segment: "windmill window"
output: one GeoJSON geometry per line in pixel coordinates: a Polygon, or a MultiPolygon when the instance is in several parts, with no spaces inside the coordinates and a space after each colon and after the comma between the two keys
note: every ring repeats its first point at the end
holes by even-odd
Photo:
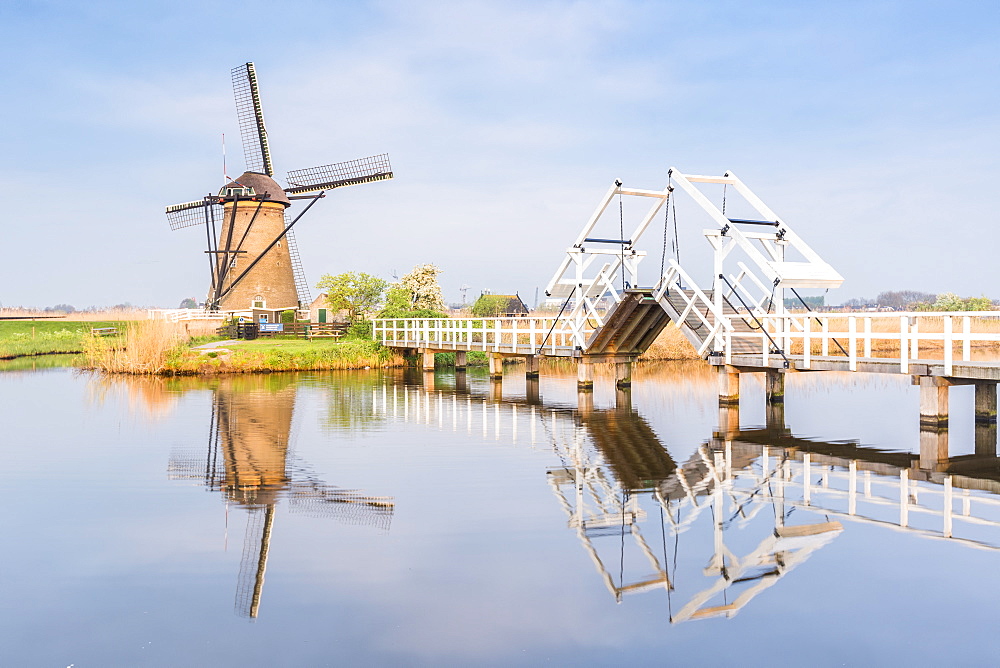
{"type": "Polygon", "coordinates": [[[260,309],[265,308],[265,302],[264,298],[260,296],[256,296],[253,300],[253,308],[258,308],[260,309]]]}

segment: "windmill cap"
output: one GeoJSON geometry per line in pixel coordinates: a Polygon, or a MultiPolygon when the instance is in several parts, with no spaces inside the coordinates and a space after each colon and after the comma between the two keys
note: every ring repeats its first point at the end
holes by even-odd
{"type": "MultiPolygon", "coordinates": [[[[290,207],[291,202],[279,184],[266,174],[248,171],[233,181],[225,185],[219,193],[220,197],[227,198],[231,195],[226,190],[244,187],[253,189],[254,195],[262,197],[266,192],[269,196],[268,201],[278,202],[290,207]]],[[[245,196],[254,196],[252,195],[240,195],[245,196]]]]}

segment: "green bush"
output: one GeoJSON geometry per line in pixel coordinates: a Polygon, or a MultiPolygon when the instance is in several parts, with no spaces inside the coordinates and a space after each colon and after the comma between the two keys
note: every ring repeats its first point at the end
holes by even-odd
{"type": "Polygon", "coordinates": [[[356,339],[369,340],[372,338],[373,326],[372,321],[357,319],[351,323],[346,332],[346,338],[351,339],[356,339]]]}
{"type": "Polygon", "coordinates": [[[290,324],[295,322],[295,310],[286,310],[281,313],[281,323],[290,324]]]}

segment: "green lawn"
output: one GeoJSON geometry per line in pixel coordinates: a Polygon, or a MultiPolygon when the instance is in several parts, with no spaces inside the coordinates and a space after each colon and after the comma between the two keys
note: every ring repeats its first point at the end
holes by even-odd
{"type": "Polygon", "coordinates": [[[92,328],[119,327],[122,323],[115,322],[56,320],[9,320],[0,322],[0,358],[9,358],[21,356],[55,353],[73,353],[83,351],[83,338],[89,336],[92,328]]]}
{"type": "MultiPolygon", "coordinates": [[[[319,357],[348,357],[356,354],[373,355],[379,347],[373,340],[350,339],[339,342],[331,340],[318,340],[308,341],[303,339],[274,337],[236,343],[225,346],[235,351],[241,350],[284,355],[307,355],[319,357]]],[[[484,365],[488,363],[487,353],[479,351],[469,351],[466,362],[470,365],[484,365]]],[[[436,358],[437,363],[446,366],[454,364],[454,353],[437,353],[436,358]]]]}

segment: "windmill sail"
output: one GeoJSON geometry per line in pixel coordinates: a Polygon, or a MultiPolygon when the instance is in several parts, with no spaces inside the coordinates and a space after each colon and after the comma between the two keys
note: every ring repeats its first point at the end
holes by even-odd
{"type": "Polygon", "coordinates": [[[232,70],[232,79],[240,129],[244,150],[246,170],[273,176],[273,170],[255,70],[252,61],[232,70]]]}
{"type": "Polygon", "coordinates": [[[286,190],[290,195],[347,186],[394,178],[388,154],[380,154],[370,157],[323,166],[288,172],[287,179],[289,186],[286,190]]]}
{"type": "Polygon", "coordinates": [[[223,209],[222,205],[210,199],[204,199],[165,207],[166,214],[171,230],[176,230],[197,225],[222,219],[223,209]]]}
{"type": "Polygon", "coordinates": [[[293,230],[288,227],[293,221],[286,208],[285,215],[285,225],[286,229],[285,236],[286,243],[289,253],[291,266],[293,271],[294,279],[299,302],[302,307],[307,307],[312,301],[311,293],[308,281],[302,265],[301,260],[293,230]]]}

